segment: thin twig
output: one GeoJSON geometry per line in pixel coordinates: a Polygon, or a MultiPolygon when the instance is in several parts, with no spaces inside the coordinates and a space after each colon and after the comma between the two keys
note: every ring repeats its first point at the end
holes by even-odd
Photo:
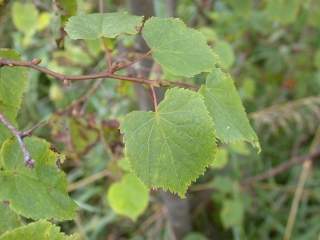
{"type": "Polygon", "coordinates": [[[157,102],[157,97],[153,86],[150,86],[150,89],[152,100],[154,106],[154,110],[156,113],[158,105],[157,102]]]}
{"type": "Polygon", "coordinates": [[[283,240],[290,240],[296,217],[301,199],[302,197],[305,184],[310,172],[312,164],[312,160],[308,160],[303,163],[303,167],[299,180],[297,188],[295,192],[289,215],[288,220],[286,227],[284,236],[283,240]]]}
{"type": "MultiPolygon", "coordinates": [[[[302,198],[305,184],[309,176],[312,169],[312,159],[308,159],[303,163],[303,167],[300,175],[297,187],[295,192],[293,201],[291,207],[287,223],[283,240],[290,240],[295,222],[301,199],[302,198]]],[[[310,153],[313,153],[318,145],[320,141],[320,127],[319,127],[312,142],[310,149],[310,153]]]]}
{"type": "Polygon", "coordinates": [[[116,70],[111,73],[108,71],[103,71],[98,73],[85,75],[67,75],[56,72],[49,69],[45,67],[39,66],[41,60],[37,59],[30,61],[21,61],[5,59],[0,59],[0,67],[5,66],[14,67],[16,66],[30,68],[46,74],[64,82],[73,81],[81,81],[97,79],[104,78],[115,79],[119,80],[132,82],[140,84],[144,84],[150,86],[157,87],[164,86],[162,87],[173,86],[178,86],[193,89],[197,89],[198,87],[192,84],[177,81],[161,80],[149,80],[151,79],[133,77],[114,74],[116,70]]]}
{"type": "Polygon", "coordinates": [[[48,119],[44,119],[46,120],[41,120],[41,121],[37,123],[33,126],[30,128],[26,130],[21,132],[21,137],[23,138],[29,136],[31,136],[35,130],[44,126],[48,124],[48,119]]]}
{"type": "Polygon", "coordinates": [[[102,41],[102,45],[104,50],[106,62],[108,67],[108,71],[109,73],[113,73],[115,71],[115,67],[113,67],[112,51],[108,46],[106,42],[107,41],[104,37],[101,41],[102,41]]]}
{"type": "Polygon", "coordinates": [[[0,113],[0,122],[15,136],[18,142],[24,158],[24,162],[26,165],[27,166],[31,168],[34,166],[34,161],[31,157],[31,155],[26,146],[23,140],[23,138],[25,135],[25,133],[18,130],[8,121],[2,113],[0,113]]]}
{"type": "Polygon", "coordinates": [[[283,163],[282,163],[275,167],[267,171],[257,175],[248,178],[243,181],[242,182],[243,185],[250,185],[253,181],[253,183],[259,181],[274,177],[275,176],[289,169],[295,165],[302,163],[307,160],[309,159],[313,160],[320,157],[320,148],[317,149],[317,150],[310,154],[294,157],[287,161],[283,163]]]}
{"type": "Polygon", "coordinates": [[[151,55],[151,50],[146,53],[140,55],[134,60],[125,64],[121,65],[117,67],[117,71],[123,69],[127,68],[135,64],[151,55]]]}

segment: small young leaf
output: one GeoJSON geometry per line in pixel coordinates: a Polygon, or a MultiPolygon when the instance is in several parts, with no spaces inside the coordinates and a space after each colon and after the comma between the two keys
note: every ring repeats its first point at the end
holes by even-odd
{"type": "Polygon", "coordinates": [[[115,183],[110,186],[107,196],[109,202],[111,207],[116,213],[130,217],[132,220],[136,220],[139,215],[144,212],[147,207],[149,200],[149,195],[148,190],[144,184],[135,176],[133,174],[129,174],[124,176],[120,182],[115,183]]]}
{"type": "Polygon", "coordinates": [[[6,204],[0,202],[0,235],[7,231],[15,228],[20,226],[21,225],[21,221],[18,215],[11,210],[6,204]]]}
{"type": "Polygon", "coordinates": [[[103,14],[97,13],[93,13],[95,14],[81,15],[71,17],[68,21],[65,29],[71,39],[95,39],[103,37],[114,38],[121,34],[137,34],[141,26],[143,17],[141,16],[134,16],[127,13],[107,13],[103,14]]]}
{"type": "Polygon", "coordinates": [[[230,76],[222,71],[218,68],[215,68],[213,72],[208,75],[206,82],[206,86],[203,86],[200,90],[204,97],[206,105],[214,122],[218,138],[225,143],[229,143],[237,141],[248,141],[260,151],[260,145],[256,134],[250,125],[250,124],[238,93],[230,76]]]}
{"type": "Polygon", "coordinates": [[[0,201],[8,201],[11,209],[17,213],[28,218],[37,219],[47,219],[68,220],[73,218],[75,214],[76,205],[67,194],[67,182],[64,173],[59,170],[56,165],[58,154],[50,150],[50,146],[46,141],[34,137],[25,139],[27,147],[31,154],[32,158],[36,161],[34,170],[25,166],[20,148],[15,139],[8,139],[3,144],[0,153],[0,160],[3,170],[0,171],[0,201]]]}
{"type": "Polygon", "coordinates": [[[170,18],[165,19],[154,17],[146,21],[143,30],[143,36],[152,51],[152,54],[156,61],[160,63],[165,70],[175,75],[182,76],[191,77],[202,72],[210,72],[215,63],[215,58],[212,51],[206,42],[206,40],[202,33],[193,29],[188,28],[181,20],[170,18]]]}
{"type": "Polygon", "coordinates": [[[167,189],[178,194],[183,197],[188,187],[192,181],[196,180],[213,161],[216,150],[215,135],[213,124],[201,97],[198,93],[193,92],[189,90],[173,88],[167,91],[165,98],[158,108],[157,112],[148,112],[136,111],[127,115],[121,125],[121,130],[124,134],[124,140],[126,148],[126,153],[131,165],[132,169],[137,175],[147,186],[151,187],[167,189]]]}
{"type": "Polygon", "coordinates": [[[11,231],[9,231],[4,234],[0,236],[0,240],[54,240],[75,240],[79,239],[78,237],[74,235],[70,236],[65,235],[65,234],[60,232],[60,228],[46,221],[41,221],[31,223],[25,226],[20,227],[11,231]]]}
{"type": "MultiPolygon", "coordinates": [[[[9,121],[14,122],[21,104],[23,94],[26,89],[27,85],[27,72],[24,68],[18,67],[1,67],[0,70],[0,112],[4,114],[9,121]]],[[[19,60],[20,58],[19,54],[13,50],[7,49],[0,49],[0,59],[3,58],[15,60],[19,60]]],[[[9,131],[0,123],[0,146],[6,138],[8,138],[10,135],[9,131]]]]}
{"type": "Polygon", "coordinates": [[[36,30],[38,22],[38,12],[33,3],[21,3],[17,1],[15,1],[12,7],[12,16],[13,22],[16,28],[20,31],[27,35],[32,35],[36,30]]]}

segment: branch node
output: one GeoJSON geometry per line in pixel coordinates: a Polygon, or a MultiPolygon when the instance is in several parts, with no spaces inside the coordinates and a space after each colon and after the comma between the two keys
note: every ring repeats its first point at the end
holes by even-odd
{"type": "Polygon", "coordinates": [[[41,59],[38,59],[36,58],[34,59],[30,62],[34,65],[39,65],[41,63],[41,59]]]}
{"type": "Polygon", "coordinates": [[[25,160],[25,165],[30,168],[34,168],[35,162],[33,159],[30,158],[25,160]]]}
{"type": "Polygon", "coordinates": [[[70,85],[70,80],[66,79],[67,78],[62,78],[63,83],[64,87],[69,87],[70,85]]]}

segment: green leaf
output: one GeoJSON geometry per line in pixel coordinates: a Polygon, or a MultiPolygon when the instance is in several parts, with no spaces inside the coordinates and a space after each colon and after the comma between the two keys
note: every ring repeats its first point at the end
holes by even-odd
{"type": "Polygon", "coordinates": [[[15,1],[12,7],[12,16],[13,22],[16,28],[20,31],[27,35],[31,35],[36,31],[38,22],[38,12],[33,3],[21,3],[17,1],[15,1]]]}
{"type": "Polygon", "coordinates": [[[225,167],[228,162],[228,153],[225,149],[221,148],[220,147],[217,151],[215,158],[212,164],[211,163],[211,168],[216,169],[221,169],[225,167]]]}
{"type": "Polygon", "coordinates": [[[18,215],[11,210],[6,204],[0,202],[0,235],[7,231],[20,226],[21,225],[21,221],[18,215]]]}
{"type": "Polygon", "coordinates": [[[70,17],[76,15],[77,13],[77,0],[57,0],[55,1],[58,7],[62,13],[61,12],[62,17],[61,15],[62,22],[63,22],[67,21],[70,17]]]}
{"type": "Polygon", "coordinates": [[[1,236],[0,235],[0,240],[17,240],[21,239],[26,240],[75,240],[79,239],[78,237],[74,235],[70,236],[65,235],[65,234],[60,232],[60,228],[46,221],[40,221],[32,223],[31,223],[25,226],[20,227],[11,231],[7,232],[1,236]]]}
{"type": "Polygon", "coordinates": [[[136,220],[138,216],[144,212],[147,207],[149,200],[149,192],[145,185],[133,174],[128,174],[123,177],[121,181],[113,184],[110,187],[107,195],[108,201],[111,207],[116,213],[130,217],[132,220],[136,220]]]}
{"type": "Polygon", "coordinates": [[[253,7],[253,1],[251,0],[241,0],[243,1],[235,0],[228,0],[224,1],[227,2],[233,9],[234,13],[231,14],[238,14],[243,17],[250,17],[251,11],[253,7]]]}
{"type": "Polygon", "coordinates": [[[221,66],[227,69],[229,68],[234,64],[235,58],[233,50],[231,46],[228,42],[224,41],[217,41],[215,44],[213,49],[216,54],[218,55],[220,62],[221,66]]]}
{"type": "Polygon", "coordinates": [[[231,178],[223,176],[219,176],[215,177],[212,183],[212,185],[217,192],[220,192],[225,194],[229,194],[233,193],[235,188],[235,184],[233,180],[231,178]]]}
{"type": "Polygon", "coordinates": [[[222,222],[222,223],[226,229],[227,228],[238,226],[241,226],[243,221],[244,211],[244,207],[242,202],[238,199],[234,199],[230,200],[228,199],[224,201],[223,202],[223,206],[222,210],[220,214],[222,222]]]}
{"type": "Polygon", "coordinates": [[[37,30],[41,31],[48,27],[50,23],[52,16],[52,15],[47,12],[44,12],[40,14],[37,22],[37,30]]]}
{"type": "Polygon", "coordinates": [[[183,89],[174,88],[167,91],[165,99],[160,103],[157,112],[150,112],[134,111],[127,115],[121,125],[121,130],[124,135],[124,140],[126,148],[126,153],[131,165],[132,169],[145,184],[150,187],[160,187],[177,193],[183,198],[191,182],[196,180],[213,161],[216,150],[215,136],[213,124],[207,111],[202,98],[198,93],[183,89]]]}
{"type": "Polygon", "coordinates": [[[71,39],[95,39],[103,37],[114,38],[121,34],[137,34],[141,26],[143,17],[141,16],[134,16],[124,12],[122,13],[107,13],[103,14],[97,13],[85,15],[80,15],[71,17],[68,21],[65,29],[71,39]]]}
{"type": "Polygon", "coordinates": [[[312,26],[317,27],[319,25],[320,19],[320,2],[316,0],[309,2],[309,5],[306,11],[308,14],[308,23],[312,26]]]}
{"type": "Polygon", "coordinates": [[[64,173],[57,168],[56,162],[59,157],[58,154],[50,150],[50,145],[44,140],[33,137],[25,139],[27,147],[30,152],[32,157],[36,161],[34,169],[27,168],[23,161],[23,157],[16,139],[8,139],[3,144],[0,153],[0,160],[3,170],[0,171],[0,201],[8,201],[11,209],[17,213],[28,218],[37,219],[49,219],[66,220],[73,219],[76,209],[76,205],[67,194],[67,182],[64,173]]]}
{"type": "Polygon", "coordinates": [[[268,15],[271,19],[279,22],[283,24],[287,24],[292,23],[296,20],[299,10],[302,5],[304,1],[302,0],[269,0],[267,6],[266,11],[268,15]]]}
{"type": "Polygon", "coordinates": [[[210,72],[215,63],[215,58],[212,51],[206,42],[206,40],[202,33],[193,29],[188,28],[181,20],[172,18],[162,19],[164,18],[151,17],[145,24],[143,30],[143,36],[151,50],[154,58],[165,70],[175,75],[182,76],[191,77],[202,72],[210,72]]]}
{"type": "Polygon", "coordinates": [[[217,137],[223,142],[230,143],[237,141],[248,141],[260,151],[260,145],[256,134],[252,128],[249,121],[243,106],[239,95],[235,87],[230,75],[223,72],[219,68],[215,68],[213,72],[209,74],[206,81],[206,86],[201,87],[200,92],[204,97],[206,105],[214,122],[215,128],[217,133],[217,137]]]}
{"type": "MultiPolygon", "coordinates": [[[[1,67],[0,70],[0,112],[5,115],[6,118],[14,124],[19,109],[22,101],[23,94],[26,89],[27,85],[27,73],[26,69],[19,67],[1,67]]],[[[19,60],[20,58],[19,54],[13,50],[0,48],[0,58],[10,59],[15,60],[19,60]]],[[[6,138],[10,137],[10,133],[0,122],[0,146],[6,138]]]]}

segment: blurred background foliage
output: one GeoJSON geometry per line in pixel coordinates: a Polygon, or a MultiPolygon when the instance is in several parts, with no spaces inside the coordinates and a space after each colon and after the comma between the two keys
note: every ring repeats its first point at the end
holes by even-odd
{"type": "MultiPolygon", "coordinates": [[[[317,134],[320,116],[320,0],[184,0],[172,1],[153,0],[155,15],[162,17],[168,16],[168,7],[189,26],[201,31],[220,58],[221,64],[231,72],[262,145],[262,151],[259,155],[245,143],[237,143],[227,147],[221,144],[215,162],[199,180],[190,187],[188,195],[192,228],[184,238],[188,240],[205,239],[283,239],[309,240],[320,239],[320,171],[316,160],[309,166],[301,161],[286,167],[274,175],[267,174],[279,165],[307,158],[319,144],[317,134]],[[307,174],[306,179],[301,178],[303,174],[307,174]]],[[[148,195],[130,175],[130,168],[123,154],[123,144],[118,130],[119,122],[126,113],[138,107],[138,100],[133,84],[114,81],[90,81],[64,85],[56,80],[34,71],[30,71],[28,88],[19,117],[20,127],[27,128],[39,123],[44,123],[46,127],[39,128],[35,134],[50,140],[58,151],[64,153],[67,158],[61,162],[63,168],[68,174],[70,192],[81,208],[75,221],[60,224],[65,232],[78,232],[85,239],[175,239],[168,217],[170,213],[156,190],[148,195]],[[121,207],[121,199],[130,198],[128,210],[121,207]]],[[[82,74],[100,71],[106,67],[103,44],[112,50],[114,58],[121,63],[140,55],[135,49],[135,38],[126,36],[103,43],[96,41],[70,41],[63,30],[66,20],[72,15],[96,12],[131,11],[126,1],[116,0],[95,1],[73,0],[68,1],[30,0],[16,1],[0,0],[0,47],[17,49],[24,59],[40,58],[44,66],[59,72],[69,74],[82,74]]],[[[139,69],[150,72],[151,79],[161,77],[169,79],[174,77],[160,71],[158,65],[154,64],[151,69],[139,69]]],[[[190,79],[181,80],[197,83],[204,82],[204,76],[200,75],[190,79]]],[[[132,67],[131,72],[135,73],[136,69],[132,67]]]]}

